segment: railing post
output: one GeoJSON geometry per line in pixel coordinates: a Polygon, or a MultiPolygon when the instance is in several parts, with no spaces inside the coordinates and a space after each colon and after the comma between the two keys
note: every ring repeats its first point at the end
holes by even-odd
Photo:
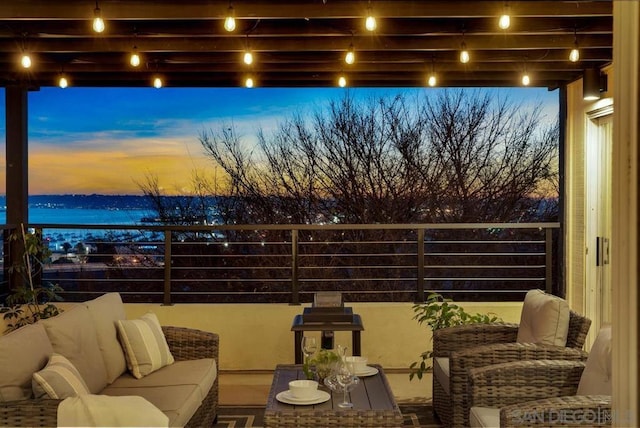
{"type": "Polygon", "coordinates": [[[424,287],[425,265],[424,241],[425,237],[425,230],[421,228],[417,230],[417,289],[416,302],[424,302],[425,299],[424,294],[424,287]]]}
{"type": "Polygon", "coordinates": [[[291,265],[291,305],[300,305],[299,296],[298,268],[299,267],[298,252],[298,229],[291,229],[291,252],[292,256],[291,265]]]}
{"type": "Polygon", "coordinates": [[[165,230],[164,233],[164,284],[163,301],[163,305],[168,306],[172,305],[171,296],[171,282],[172,248],[171,240],[172,235],[170,230],[165,230]]]}
{"type": "Polygon", "coordinates": [[[552,228],[545,228],[545,284],[546,292],[550,294],[552,293],[552,265],[553,261],[552,252],[553,248],[552,241],[552,228]]]}

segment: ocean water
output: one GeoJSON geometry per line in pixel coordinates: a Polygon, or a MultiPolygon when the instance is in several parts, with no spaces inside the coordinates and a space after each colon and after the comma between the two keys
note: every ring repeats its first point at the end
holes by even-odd
{"type": "MultiPolygon", "coordinates": [[[[84,225],[133,225],[140,224],[143,217],[154,216],[150,210],[134,209],[105,209],[83,208],[46,208],[37,207],[29,209],[29,224],[84,225]]],[[[43,230],[44,239],[48,239],[50,250],[61,250],[64,243],[68,243],[74,246],[80,242],[85,242],[91,237],[103,237],[108,232],[103,230],[83,229],[79,228],[67,229],[50,228],[43,230]]],[[[0,211],[0,220],[2,224],[6,223],[6,211],[0,211]]]]}

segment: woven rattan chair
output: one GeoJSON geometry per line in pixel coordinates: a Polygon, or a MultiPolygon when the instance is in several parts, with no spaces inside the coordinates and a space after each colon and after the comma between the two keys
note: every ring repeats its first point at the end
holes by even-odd
{"type": "Polygon", "coordinates": [[[569,328],[565,347],[517,342],[519,325],[506,323],[478,324],[465,325],[435,330],[433,336],[434,375],[433,380],[433,401],[434,411],[444,426],[468,426],[469,402],[467,392],[468,370],[494,364],[525,360],[564,360],[585,361],[588,354],[582,350],[591,322],[592,321],[570,310],[569,321],[569,328]],[[442,366],[449,376],[439,379],[442,366]]]}
{"type": "Polygon", "coordinates": [[[611,426],[611,329],[605,326],[599,333],[598,337],[586,362],[536,360],[538,361],[522,361],[488,366],[470,370],[468,390],[471,405],[470,422],[471,427],[485,427],[548,426],[556,424],[564,426],[611,426]]]}
{"type": "MultiPolygon", "coordinates": [[[[187,328],[163,326],[162,328],[171,352],[176,361],[206,358],[213,358],[219,362],[219,336],[213,333],[187,328]]],[[[8,402],[0,402],[0,426],[9,426],[48,427],[57,426],[57,409],[61,400],[45,399],[32,399],[27,400],[8,402]]],[[[188,422],[187,427],[197,427],[212,426],[217,416],[218,402],[218,377],[193,417],[188,422]]]]}

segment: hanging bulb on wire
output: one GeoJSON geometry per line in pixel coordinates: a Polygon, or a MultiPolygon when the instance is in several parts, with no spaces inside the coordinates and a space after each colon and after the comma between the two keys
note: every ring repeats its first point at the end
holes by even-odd
{"type": "Polygon", "coordinates": [[[365,28],[369,31],[373,32],[377,28],[377,24],[376,19],[373,14],[371,6],[369,5],[367,9],[367,16],[365,20],[365,28]]]}
{"type": "Polygon", "coordinates": [[[234,11],[233,6],[229,5],[226,18],[225,17],[224,26],[225,30],[229,32],[233,32],[236,28],[236,24],[234,16],[234,11]]]}
{"type": "Polygon", "coordinates": [[[466,46],[466,42],[462,42],[461,46],[460,57],[460,62],[464,64],[468,63],[470,60],[470,56],[466,46]]]}
{"type": "Polygon", "coordinates": [[[105,25],[97,0],[96,1],[96,6],[94,10],[94,17],[92,26],[94,31],[97,33],[102,33],[105,29],[105,25]]]}

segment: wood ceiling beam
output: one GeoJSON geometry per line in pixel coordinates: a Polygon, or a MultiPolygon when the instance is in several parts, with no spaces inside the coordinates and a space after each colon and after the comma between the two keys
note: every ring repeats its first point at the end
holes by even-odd
{"type": "MultiPolygon", "coordinates": [[[[534,36],[464,36],[459,36],[411,37],[361,37],[351,38],[350,36],[313,38],[295,37],[263,37],[257,38],[233,37],[222,38],[216,37],[196,37],[136,38],[130,37],[118,38],[88,38],[71,40],[62,38],[33,39],[17,40],[0,39],[0,51],[20,52],[22,46],[30,52],[125,52],[130,51],[135,44],[140,52],[184,52],[231,51],[240,52],[246,49],[247,42],[253,52],[308,51],[345,51],[352,42],[357,51],[413,51],[430,51],[459,49],[461,42],[465,42],[469,50],[517,50],[538,49],[566,49],[574,44],[574,35],[534,36]]],[[[612,46],[612,35],[585,35],[580,38],[581,45],[596,48],[606,48],[612,46]]]]}
{"type": "MultiPolygon", "coordinates": [[[[326,19],[309,21],[299,20],[276,21],[272,20],[262,21],[256,25],[256,20],[238,19],[236,30],[232,35],[223,29],[223,20],[211,20],[199,19],[176,21],[151,21],[147,20],[134,23],[127,21],[108,21],[108,34],[100,37],[132,36],[135,30],[139,37],[194,36],[236,37],[250,33],[252,37],[297,35],[312,36],[338,36],[368,34],[361,30],[361,19],[326,19]]],[[[533,35],[574,34],[574,29],[579,35],[588,34],[612,34],[612,18],[573,17],[567,18],[548,17],[532,19],[513,19],[512,25],[508,32],[499,29],[496,24],[496,18],[491,18],[468,18],[464,20],[447,18],[439,19],[381,19],[376,33],[378,37],[386,35],[409,35],[422,36],[453,35],[461,33],[464,25],[465,35],[483,34],[488,35],[533,35]]],[[[0,37],[19,37],[24,34],[42,38],[50,37],[81,38],[93,35],[90,21],[84,20],[60,21],[24,21],[0,20],[0,37]]]]}
{"type": "MultiPolygon", "coordinates": [[[[356,18],[365,16],[368,3],[364,1],[338,0],[329,0],[325,3],[293,0],[289,2],[279,2],[275,6],[273,1],[249,1],[235,2],[234,7],[236,16],[254,19],[309,19],[334,17],[345,18],[356,18]]],[[[177,3],[172,0],[141,1],[118,1],[104,0],[99,3],[104,15],[105,19],[126,19],[135,20],[158,19],[198,19],[204,16],[222,20],[226,14],[228,2],[192,1],[177,3]]],[[[467,2],[440,0],[441,1],[373,1],[372,6],[375,15],[381,17],[453,17],[457,18],[478,17],[498,17],[504,6],[504,1],[475,1],[471,8],[467,2]]],[[[48,0],[23,0],[0,2],[0,18],[23,19],[92,19],[94,4],[83,0],[52,1],[48,0]]],[[[612,16],[612,4],[611,0],[593,1],[589,0],[561,1],[510,1],[509,6],[514,17],[573,16],[612,16]]]]}

